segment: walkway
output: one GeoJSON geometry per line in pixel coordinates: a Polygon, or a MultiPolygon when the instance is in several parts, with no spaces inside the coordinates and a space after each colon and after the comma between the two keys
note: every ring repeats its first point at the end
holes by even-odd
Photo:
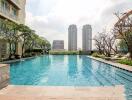
{"type": "Polygon", "coordinates": [[[48,86],[49,87],[33,86],[15,86],[9,85],[9,86],[0,91],[0,100],[125,100],[124,93],[124,88],[123,86],[107,87],[57,87],[59,86],[55,87],[56,86],[52,87],[48,86]]]}

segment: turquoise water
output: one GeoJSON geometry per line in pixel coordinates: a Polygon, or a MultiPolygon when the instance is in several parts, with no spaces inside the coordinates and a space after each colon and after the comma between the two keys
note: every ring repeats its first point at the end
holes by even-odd
{"type": "Polygon", "coordinates": [[[11,63],[10,74],[11,77],[10,84],[17,85],[29,85],[48,86],[105,86],[124,85],[126,89],[126,91],[127,97],[132,98],[132,73],[131,73],[127,71],[116,68],[110,65],[99,62],[91,59],[86,56],[73,56],[71,55],[67,56],[59,55],[61,56],[55,55],[47,55],[45,56],[38,57],[31,59],[29,59],[27,60],[14,63],[11,63]]]}

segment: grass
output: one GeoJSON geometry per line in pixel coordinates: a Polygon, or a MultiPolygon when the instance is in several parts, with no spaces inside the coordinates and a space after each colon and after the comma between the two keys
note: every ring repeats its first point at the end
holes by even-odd
{"type": "Polygon", "coordinates": [[[118,64],[119,63],[132,66],[132,60],[124,59],[120,60],[118,60],[118,64]]]}
{"type": "Polygon", "coordinates": [[[56,55],[78,55],[80,53],[77,51],[50,51],[49,54],[56,55]]]}

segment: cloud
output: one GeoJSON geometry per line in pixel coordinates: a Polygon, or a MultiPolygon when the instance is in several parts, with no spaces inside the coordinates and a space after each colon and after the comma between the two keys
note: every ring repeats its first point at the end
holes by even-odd
{"type": "Polygon", "coordinates": [[[83,24],[91,24],[93,29],[93,36],[99,31],[106,27],[106,28],[110,29],[114,23],[117,19],[116,18],[113,14],[115,12],[120,11],[122,12],[127,11],[132,8],[132,6],[131,8],[132,2],[128,0],[129,1],[123,0],[47,0],[28,0],[27,5],[27,9],[26,24],[28,25],[35,30],[36,30],[37,34],[47,38],[52,44],[52,41],[58,39],[65,40],[65,48],[67,48],[68,33],[67,30],[69,25],[72,24],[76,24],[78,27],[78,47],[81,47],[82,32],[81,32],[83,24]]]}
{"type": "Polygon", "coordinates": [[[34,16],[32,13],[28,12],[27,11],[26,24],[32,28],[33,29],[37,31],[35,32],[41,36],[45,37],[52,42],[55,38],[56,36],[57,38],[58,39],[63,39],[61,38],[65,37],[66,33],[65,35],[65,29],[66,31],[63,21],[55,17],[47,16],[34,16]]]}

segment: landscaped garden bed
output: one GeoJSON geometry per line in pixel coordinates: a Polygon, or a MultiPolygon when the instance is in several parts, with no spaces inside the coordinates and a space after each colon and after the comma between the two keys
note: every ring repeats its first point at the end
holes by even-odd
{"type": "Polygon", "coordinates": [[[78,55],[80,53],[77,51],[50,51],[49,54],[56,55],[78,55]]]}
{"type": "Polygon", "coordinates": [[[124,59],[120,60],[119,60],[116,62],[123,64],[132,66],[132,60],[124,59]]]}

